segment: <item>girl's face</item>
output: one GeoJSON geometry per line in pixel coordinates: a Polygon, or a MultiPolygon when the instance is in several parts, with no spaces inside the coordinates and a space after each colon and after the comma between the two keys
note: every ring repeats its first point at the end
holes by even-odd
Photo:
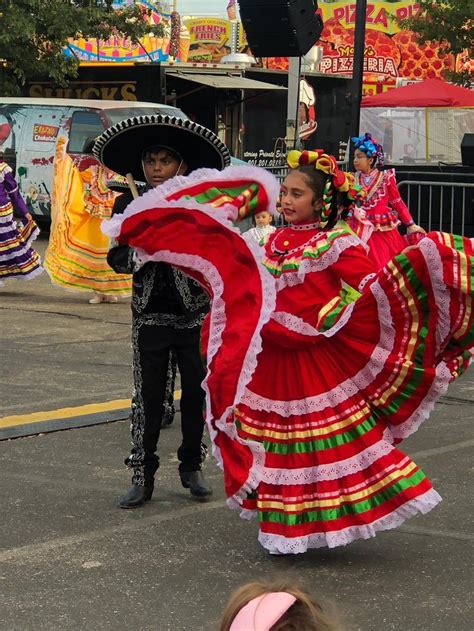
{"type": "Polygon", "coordinates": [[[356,149],[354,153],[354,161],[353,159],[355,169],[363,173],[367,173],[373,169],[373,163],[374,159],[373,157],[369,158],[365,152],[356,149]]]}
{"type": "Polygon", "coordinates": [[[271,222],[272,218],[269,212],[264,211],[264,212],[257,213],[255,216],[255,220],[256,226],[260,227],[264,227],[268,226],[271,222]]]}
{"type": "Polygon", "coordinates": [[[282,211],[286,221],[290,223],[299,223],[314,220],[319,216],[318,208],[322,205],[315,202],[315,194],[308,184],[305,176],[297,171],[291,171],[287,176],[284,181],[281,188],[281,201],[282,211]]]}

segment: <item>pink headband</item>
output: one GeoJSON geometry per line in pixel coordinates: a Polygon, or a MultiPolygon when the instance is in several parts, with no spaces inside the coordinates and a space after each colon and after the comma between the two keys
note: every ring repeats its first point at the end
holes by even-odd
{"type": "Polygon", "coordinates": [[[234,619],[230,627],[230,631],[270,631],[271,628],[296,601],[297,598],[286,592],[271,592],[255,598],[242,608],[234,619]]]}

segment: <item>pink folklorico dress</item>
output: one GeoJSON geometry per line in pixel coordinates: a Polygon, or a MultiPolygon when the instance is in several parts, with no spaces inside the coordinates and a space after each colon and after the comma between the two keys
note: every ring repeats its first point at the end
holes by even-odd
{"type": "Polygon", "coordinates": [[[402,222],[406,227],[415,223],[406,205],[400,196],[395,177],[394,169],[382,171],[375,169],[368,177],[359,172],[355,173],[356,183],[361,185],[367,194],[361,209],[367,212],[366,219],[371,225],[372,229],[371,233],[367,229],[367,224],[362,223],[351,212],[348,221],[350,227],[365,241],[368,235],[369,256],[376,265],[377,269],[384,267],[389,260],[400,253],[405,248],[417,240],[410,236],[410,240],[400,234],[398,227],[402,222]]]}

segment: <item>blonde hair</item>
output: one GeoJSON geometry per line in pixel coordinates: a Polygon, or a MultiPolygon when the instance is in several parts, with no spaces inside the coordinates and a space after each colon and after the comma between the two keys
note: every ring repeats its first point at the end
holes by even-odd
{"type": "Polygon", "coordinates": [[[229,631],[234,619],[242,608],[255,598],[271,592],[285,592],[295,597],[296,601],[271,628],[271,631],[343,631],[340,627],[304,589],[293,582],[283,580],[268,582],[258,581],[249,583],[236,590],[231,596],[223,613],[220,625],[220,631],[229,631]]]}

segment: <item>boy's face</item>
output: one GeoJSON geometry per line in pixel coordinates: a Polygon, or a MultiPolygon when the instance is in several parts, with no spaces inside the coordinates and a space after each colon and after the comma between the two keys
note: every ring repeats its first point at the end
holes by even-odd
{"type": "Polygon", "coordinates": [[[143,159],[143,167],[145,176],[147,181],[150,186],[155,187],[160,185],[177,175],[184,175],[188,168],[185,163],[179,161],[164,148],[155,152],[147,152],[143,159]]]}
{"type": "Polygon", "coordinates": [[[269,212],[265,211],[263,212],[257,213],[255,216],[255,222],[258,227],[264,227],[270,224],[272,220],[272,218],[269,212]]]}

